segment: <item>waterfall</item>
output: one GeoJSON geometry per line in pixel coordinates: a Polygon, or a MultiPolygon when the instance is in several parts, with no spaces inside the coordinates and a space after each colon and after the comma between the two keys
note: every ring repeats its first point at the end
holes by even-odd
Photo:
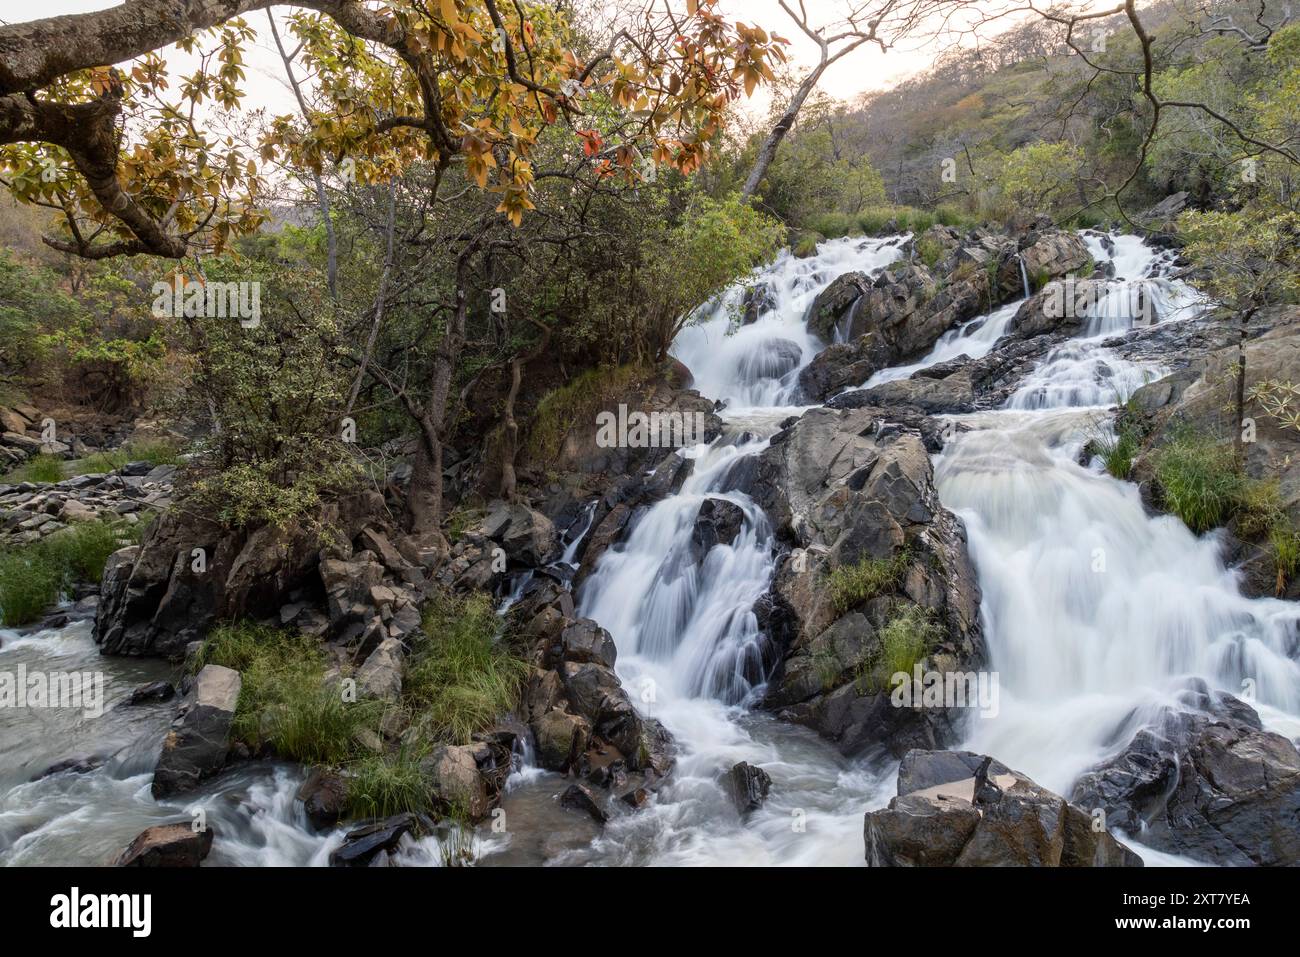
{"type": "Polygon", "coordinates": [[[1024,298],[1029,298],[1032,294],[1031,288],[1024,259],[1022,255],[1017,252],[1017,257],[1024,298]]]}

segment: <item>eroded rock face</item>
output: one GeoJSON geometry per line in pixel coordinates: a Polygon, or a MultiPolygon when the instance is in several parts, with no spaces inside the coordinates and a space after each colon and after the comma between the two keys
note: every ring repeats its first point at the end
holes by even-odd
{"type": "Polygon", "coordinates": [[[781,644],[781,662],[772,678],[766,705],[785,717],[813,727],[851,754],[879,745],[899,754],[912,747],[933,747],[952,738],[966,714],[961,710],[899,708],[890,699],[889,675],[883,674],[882,631],[904,610],[926,626],[925,669],[941,673],[979,669],[985,650],[979,623],[979,592],[960,522],[939,503],[925,439],[920,429],[906,427],[876,407],[850,410],[813,409],[776,437],[761,457],[754,494],[791,550],[780,562],[766,608],[758,610],[769,631],[781,644]],[[890,570],[879,592],[844,606],[835,603],[828,583],[832,572],[863,562],[890,570]]]}
{"type": "Polygon", "coordinates": [[[1141,859],[1107,832],[1094,830],[1090,814],[989,757],[966,752],[940,751],[910,751],[904,756],[899,770],[898,794],[886,808],[865,814],[864,833],[867,864],[878,867],[955,866],[1034,866],[1043,867],[1141,866],[1141,859]]]}
{"type": "Polygon", "coordinates": [[[224,768],[230,745],[230,732],[242,684],[240,674],[232,669],[216,665],[206,665],[199,673],[165,740],[152,783],[152,794],[157,799],[191,790],[224,768]]]}
{"type": "Polygon", "coordinates": [[[836,330],[853,306],[872,287],[872,280],[864,273],[855,271],[840,275],[819,293],[810,307],[806,319],[807,327],[824,342],[830,343],[836,339],[836,330]]]}
{"type": "MultiPolygon", "coordinates": [[[[180,509],[171,509],[150,529],[141,545],[118,550],[107,563],[94,632],[104,654],[182,658],[186,645],[203,638],[217,620],[277,618],[295,591],[314,587],[321,558],[319,537],[312,531],[265,526],[246,532],[232,532],[180,509]]],[[[340,538],[349,542],[383,512],[383,499],[375,493],[367,493],[326,506],[320,520],[327,526],[340,530],[340,538]]]]}
{"type": "Polygon", "coordinates": [[[1200,682],[1183,696],[1184,709],[1170,709],[1155,726],[1140,730],[1117,756],[1082,776],[1073,789],[1072,800],[1082,807],[1104,809],[1108,825],[1134,835],[1152,847],[1209,863],[1228,865],[1295,866],[1300,862],[1300,753],[1287,737],[1263,730],[1257,712],[1234,697],[1209,690],[1200,682]]]}

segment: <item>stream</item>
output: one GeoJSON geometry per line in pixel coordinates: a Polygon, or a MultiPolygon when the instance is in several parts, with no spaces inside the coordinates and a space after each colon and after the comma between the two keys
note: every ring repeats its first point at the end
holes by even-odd
{"type": "MultiPolygon", "coordinates": [[[[484,826],[472,840],[481,864],[863,865],[863,813],[894,796],[896,767],[847,759],[820,737],[755,708],[765,678],[754,606],[775,570],[774,532],[762,510],[738,488],[738,466],[764,449],[781,422],[807,409],[797,404],[797,376],[822,346],[803,324],[816,293],[850,269],[876,275],[894,260],[905,237],[829,240],[809,259],[785,254],[749,281],[767,290],[757,321],[734,328],[745,287],[730,289],[710,316],[684,330],[673,349],[706,397],[725,401],[723,434],[714,444],[681,450],[695,465],[680,491],[644,511],[619,548],[606,551],[576,597],[579,611],[608,629],[618,645],[618,672],[641,711],[662,721],[678,743],[677,771],[641,811],[615,815],[604,828],[557,805],[561,777],[529,766],[512,775],[504,803],[505,831],[484,826]],[[691,552],[691,528],[704,497],[727,498],[745,513],[744,529],[731,545],[716,545],[698,565],[691,552]],[[742,822],[719,781],[720,774],[740,760],[761,766],[773,779],[768,803],[742,822]]],[[[996,716],[972,718],[966,748],[987,753],[1059,793],[1175,698],[1190,677],[1239,695],[1249,677],[1264,725],[1292,737],[1300,735],[1300,665],[1291,658],[1300,611],[1292,602],[1244,598],[1213,534],[1197,538],[1174,517],[1146,515],[1136,487],[1077,462],[1085,442],[1108,424],[1107,409],[1166,370],[1116,356],[1102,342],[1134,326],[1136,301],[1167,323],[1196,314],[1198,296],[1184,284],[1161,277],[1167,256],[1132,237],[1084,236],[1096,261],[1114,264],[1115,279],[1077,337],[1051,351],[1000,410],[950,417],[959,431],[934,461],[941,500],[964,520],[980,585],[990,669],[1000,677],[1000,707],[996,716]]],[[[173,674],[159,662],[99,657],[86,620],[34,635],[0,631],[0,666],[96,671],[106,675],[106,707],[98,717],[54,709],[0,711],[0,864],[104,864],[146,826],[203,811],[218,834],[209,863],[323,865],[344,831],[313,834],[293,796],[304,774],[290,765],[244,764],[182,800],[155,802],[149,792],[152,769],[175,704],[123,705],[131,687],[173,674]],[[94,755],[102,767],[30,780],[59,760],[94,755]]],[[[1019,303],[1011,303],[947,333],[922,360],[875,374],[868,386],[962,355],[983,357],[1007,331],[1019,303]]],[[[440,864],[443,848],[433,836],[404,844],[396,863],[440,864]]],[[[1129,840],[1149,863],[1186,863],[1141,847],[1139,834],[1129,840]]]]}

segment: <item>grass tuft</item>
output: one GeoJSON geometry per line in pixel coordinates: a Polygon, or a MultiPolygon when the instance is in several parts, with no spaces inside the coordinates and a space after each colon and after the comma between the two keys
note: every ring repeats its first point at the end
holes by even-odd
{"type": "Polygon", "coordinates": [[[79,523],[29,544],[10,547],[0,552],[0,624],[11,627],[32,623],[68,589],[76,582],[100,583],[107,558],[115,551],[138,540],[143,524],[130,525],[125,522],[97,520],[79,523]]]}
{"type": "Polygon", "coordinates": [[[44,453],[40,453],[2,477],[5,484],[17,484],[26,482],[50,484],[62,481],[65,477],[65,461],[58,456],[44,453]]]}
{"type": "Polygon", "coordinates": [[[826,577],[825,584],[832,606],[837,616],[867,601],[896,587],[905,571],[910,557],[905,549],[887,559],[877,559],[863,558],[855,564],[837,567],[826,577]]]}

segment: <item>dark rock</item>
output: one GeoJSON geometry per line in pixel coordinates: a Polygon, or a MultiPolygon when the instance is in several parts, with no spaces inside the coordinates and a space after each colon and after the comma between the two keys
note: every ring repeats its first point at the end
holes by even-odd
{"type": "Polygon", "coordinates": [[[596,802],[592,794],[587,788],[575,783],[570,785],[562,794],[560,798],[560,807],[585,813],[598,823],[603,824],[607,822],[608,816],[596,802]]]}
{"type": "Polygon", "coordinates": [[[38,775],[30,780],[35,781],[63,773],[82,774],[89,773],[103,766],[105,758],[98,755],[85,756],[69,758],[58,762],[48,767],[38,775]]]}
{"type": "Polygon", "coordinates": [[[1075,786],[1071,800],[1084,807],[1104,809],[1108,825],[1140,837],[1141,841],[1157,849],[1220,865],[1294,866],[1300,863],[1300,754],[1293,743],[1283,736],[1263,730],[1255,710],[1229,695],[1210,691],[1199,682],[1183,695],[1183,708],[1168,710],[1156,725],[1139,730],[1117,756],[1082,776],[1075,786]]]}
{"type": "Polygon", "coordinates": [[[176,690],[170,682],[160,680],[140,686],[134,689],[123,703],[127,705],[137,705],[169,701],[174,697],[176,690]]]}
{"type": "Polygon", "coordinates": [[[210,852],[214,838],[214,831],[209,827],[196,831],[190,822],[180,822],[149,827],[135,838],[121,854],[116,862],[117,866],[158,868],[185,867],[198,867],[210,852]]]}
{"type": "Polygon", "coordinates": [[[347,800],[347,785],[343,777],[335,771],[325,768],[313,768],[297,792],[296,798],[303,802],[306,815],[312,827],[319,831],[331,828],[343,818],[347,800]]]}
{"type": "Polygon", "coordinates": [[[724,785],[732,799],[739,813],[743,817],[761,808],[767,798],[771,785],[771,777],[762,769],[744,762],[738,762],[724,777],[724,785]]]}
{"type": "Polygon", "coordinates": [[[617,650],[614,640],[610,634],[590,619],[580,619],[565,627],[561,634],[562,653],[565,661],[581,663],[596,663],[612,669],[615,665],[617,650]]]}
{"type": "Polygon", "coordinates": [[[715,545],[732,545],[744,526],[744,512],[737,504],[726,500],[715,498],[706,498],[702,503],[693,528],[691,541],[693,556],[697,562],[701,561],[715,545]]]}
{"type": "Polygon", "coordinates": [[[224,767],[229,746],[229,734],[240,692],[241,680],[238,672],[218,665],[206,665],[195,678],[194,685],[165,739],[152,784],[154,798],[162,798],[193,789],[204,780],[216,774],[224,767]]]}
{"type": "Polygon", "coordinates": [[[417,831],[420,826],[419,821],[413,814],[406,812],[358,828],[348,833],[342,845],[330,854],[330,865],[337,867],[360,867],[369,866],[379,854],[396,850],[404,836],[417,831]]]}

